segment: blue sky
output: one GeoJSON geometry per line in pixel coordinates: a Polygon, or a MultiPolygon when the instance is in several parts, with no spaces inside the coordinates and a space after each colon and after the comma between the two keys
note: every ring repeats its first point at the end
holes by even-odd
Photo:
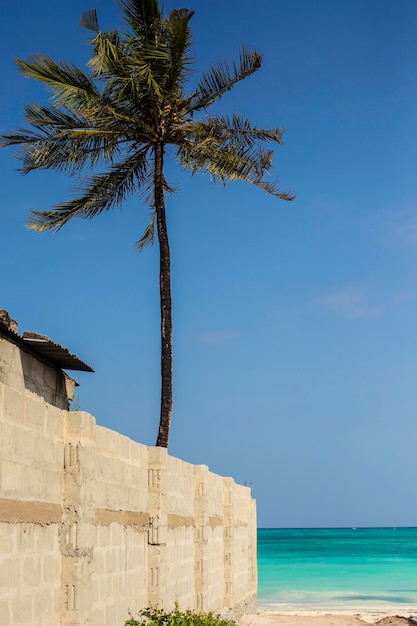
{"type": "MultiPolygon", "coordinates": [[[[213,187],[204,175],[191,179],[170,165],[168,175],[179,191],[167,199],[171,241],[174,320],[174,407],[170,453],[193,463],[208,465],[213,471],[253,485],[260,527],[416,525],[417,509],[415,478],[417,471],[417,177],[417,3],[413,0],[189,0],[185,5],[197,11],[192,21],[199,71],[221,56],[231,58],[243,43],[264,52],[264,68],[225,96],[214,111],[248,115],[259,127],[284,126],[284,145],[275,151],[274,164],[283,188],[297,192],[297,199],[289,205],[241,183],[213,187]]],[[[75,374],[80,384],[77,402],[103,425],[152,446],[157,434],[159,403],[159,346],[158,253],[156,247],[137,255],[133,245],[147,223],[148,210],[134,197],[119,211],[88,221],[74,221],[59,233],[38,235],[23,228],[29,209],[44,209],[68,196],[71,180],[45,171],[21,177],[11,150],[0,151],[2,206],[0,237],[2,272],[0,308],[7,308],[23,329],[45,333],[94,367],[96,374],[75,374]]],[[[42,86],[18,76],[12,60],[38,51],[83,66],[88,59],[87,32],[77,25],[83,11],[96,6],[104,29],[120,24],[117,7],[109,0],[63,3],[0,0],[3,25],[0,60],[3,87],[0,132],[23,125],[23,104],[48,98],[42,86]]],[[[165,9],[181,6],[169,0],[165,9]]]]}

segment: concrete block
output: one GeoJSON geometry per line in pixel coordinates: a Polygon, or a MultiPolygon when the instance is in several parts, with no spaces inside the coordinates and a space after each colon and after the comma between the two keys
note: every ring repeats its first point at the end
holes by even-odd
{"type": "Polygon", "coordinates": [[[116,457],[120,457],[120,445],[121,435],[111,430],[107,429],[107,437],[106,452],[111,455],[116,457]]]}
{"type": "Polygon", "coordinates": [[[55,595],[52,589],[42,589],[35,593],[33,599],[33,609],[34,619],[32,623],[44,625],[57,624],[52,620],[57,620],[58,615],[53,613],[53,608],[55,604],[55,595]]]}
{"type": "Polygon", "coordinates": [[[22,371],[16,371],[10,370],[7,375],[5,383],[8,386],[17,391],[24,393],[25,391],[25,385],[23,380],[22,371]]]}
{"type": "Polygon", "coordinates": [[[128,487],[127,490],[127,507],[129,510],[142,512],[146,510],[147,502],[146,494],[143,493],[136,488],[128,487]]]}
{"type": "Polygon", "coordinates": [[[33,429],[38,432],[42,432],[45,428],[46,416],[46,402],[42,399],[36,397],[32,395],[25,395],[24,399],[25,409],[25,424],[28,428],[33,429]]]}
{"type": "Polygon", "coordinates": [[[106,609],[101,606],[98,606],[97,604],[93,607],[92,611],[92,615],[91,622],[94,626],[96,625],[107,626],[106,622],[105,621],[105,613],[106,609]]]}
{"type": "Polygon", "coordinates": [[[117,458],[113,458],[115,459],[108,460],[111,478],[110,482],[116,484],[120,485],[125,485],[124,466],[122,462],[117,458]]]}
{"type": "Polygon", "coordinates": [[[4,405],[3,412],[5,421],[11,423],[24,424],[24,396],[22,392],[11,388],[5,385],[4,390],[4,397],[3,401],[4,405]]]}
{"type": "Polygon", "coordinates": [[[0,551],[3,556],[8,555],[6,554],[14,551],[15,543],[15,530],[12,524],[6,523],[0,523],[0,551]]]}
{"type": "Polygon", "coordinates": [[[111,485],[107,484],[106,487],[106,502],[108,507],[117,509],[120,508],[124,508],[124,503],[127,502],[127,489],[125,486],[118,484],[111,485]]]}
{"type": "MultiPolygon", "coordinates": [[[[58,446],[57,442],[52,439],[48,437],[37,434],[35,440],[34,444],[35,448],[35,454],[36,462],[38,466],[46,469],[56,470],[56,459],[57,457],[56,450],[58,446]]],[[[58,469],[62,472],[63,467],[62,466],[58,469]]]]}
{"type": "Polygon", "coordinates": [[[98,549],[97,544],[94,548],[94,562],[96,574],[95,578],[96,578],[100,577],[105,570],[105,553],[102,549],[98,549]]]}
{"type": "Polygon", "coordinates": [[[37,460],[37,453],[35,448],[36,434],[34,430],[30,430],[26,428],[15,428],[15,453],[16,455],[15,460],[25,465],[29,463],[30,465],[37,460]]]}
{"type": "Polygon", "coordinates": [[[49,619],[47,625],[48,626],[56,626],[59,622],[60,614],[60,603],[61,591],[58,583],[56,583],[54,588],[50,588],[51,611],[50,618],[50,625],[49,625],[49,619]]]}
{"type": "Polygon", "coordinates": [[[57,555],[60,549],[60,538],[59,534],[61,531],[61,524],[60,526],[61,515],[59,520],[54,523],[49,523],[46,525],[41,527],[35,526],[38,530],[36,537],[37,543],[37,548],[40,554],[51,553],[57,555]]]}
{"type": "Polygon", "coordinates": [[[1,381],[1,377],[0,380],[0,421],[3,421],[4,419],[4,392],[5,386],[3,382],[1,381]]]}
{"type": "Polygon", "coordinates": [[[130,456],[131,460],[138,466],[147,469],[148,465],[148,447],[142,444],[140,444],[134,441],[131,441],[130,456]]]}
{"type": "Polygon", "coordinates": [[[68,411],[65,416],[65,432],[67,436],[79,438],[81,441],[85,439],[95,441],[96,422],[94,417],[87,413],[79,411],[68,411]]]}
{"type": "Polygon", "coordinates": [[[22,580],[25,587],[38,587],[41,579],[41,561],[40,557],[36,556],[29,556],[24,559],[23,564],[23,576],[22,580]]]}
{"type": "Polygon", "coordinates": [[[143,558],[142,552],[137,545],[132,545],[130,541],[128,543],[128,548],[126,554],[126,570],[135,570],[143,558]]]}
{"type": "Polygon", "coordinates": [[[37,551],[38,547],[37,536],[39,533],[39,527],[33,525],[33,524],[22,523],[16,525],[16,548],[18,553],[25,554],[33,554],[37,551]]]}
{"type": "Polygon", "coordinates": [[[46,584],[57,586],[60,579],[61,561],[60,554],[48,554],[43,558],[42,565],[42,582],[46,584]]]}
{"type": "Polygon", "coordinates": [[[34,500],[43,500],[45,495],[45,474],[43,470],[36,467],[31,466],[19,466],[21,470],[21,487],[22,493],[34,500]]]}
{"type": "Polygon", "coordinates": [[[17,429],[15,426],[2,421],[2,417],[0,412],[0,431],[1,451],[1,455],[3,459],[14,460],[15,454],[15,434],[17,429]]]}
{"type": "Polygon", "coordinates": [[[8,556],[4,558],[0,558],[0,589],[15,588],[19,585],[20,581],[20,559],[16,557],[8,556]]]}
{"type": "Polygon", "coordinates": [[[44,473],[45,480],[44,489],[44,496],[46,501],[51,502],[57,503],[61,502],[62,498],[62,473],[52,470],[45,470],[44,473]]]}
{"type": "Polygon", "coordinates": [[[166,449],[161,447],[148,447],[148,463],[150,468],[155,467],[153,466],[160,467],[167,467],[168,454],[166,449]]]}
{"type": "Polygon", "coordinates": [[[53,438],[59,438],[63,436],[64,426],[64,417],[65,413],[60,409],[47,403],[46,408],[46,430],[49,436],[53,438]]]}
{"type": "Polygon", "coordinates": [[[106,551],[105,560],[105,571],[108,573],[113,573],[117,572],[117,555],[116,550],[112,549],[110,549],[106,551]]]}
{"type": "MultiPolygon", "coordinates": [[[[12,610],[12,624],[19,624],[30,625],[35,623],[34,606],[34,600],[33,595],[29,594],[20,595],[13,599],[12,610]]],[[[38,614],[36,622],[41,616],[38,614]]]]}
{"type": "Polygon", "coordinates": [[[107,450],[107,443],[108,429],[98,426],[96,428],[96,446],[97,450],[104,451],[102,450],[107,450]]]}
{"type": "Polygon", "coordinates": [[[147,493],[148,483],[148,468],[132,465],[131,468],[131,482],[134,487],[142,492],[145,497],[147,493]]]}
{"type": "Polygon", "coordinates": [[[77,547],[82,549],[86,549],[91,548],[96,545],[97,528],[95,524],[91,523],[87,523],[83,523],[78,525],[77,541],[77,547]]]}
{"type": "Polygon", "coordinates": [[[120,435],[120,456],[125,459],[130,461],[131,455],[131,445],[132,441],[128,437],[120,435]]]}
{"type": "Polygon", "coordinates": [[[0,340],[0,363],[1,381],[10,386],[12,378],[16,378],[23,388],[23,379],[22,368],[19,349],[16,345],[1,337],[0,340]]]}
{"type": "Polygon", "coordinates": [[[115,624],[117,624],[116,608],[114,604],[111,605],[106,607],[105,616],[105,621],[103,622],[104,626],[109,626],[115,624]]]}
{"type": "Polygon", "coordinates": [[[95,485],[95,504],[96,508],[104,508],[105,506],[105,496],[106,492],[105,487],[105,483],[96,480],[95,485]]]}
{"type": "Polygon", "coordinates": [[[79,451],[80,468],[83,475],[83,481],[85,478],[85,476],[96,476],[97,454],[95,448],[94,442],[92,440],[88,441],[85,439],[78,445],[79,451]]]}
{"type": "Polygon", "coordinates": [[[108,457],[104,455],[101,451],[96,449],[96,472],[95,474],[97,479],[101,480],[106,483],[110,483],[113,482],[112,462],[108,457]]]}
{"type": "Polygon", "coordinates": [[[122,470],[123,480],[126,485],[130,485],[132,482],[132,476],[133,470],[129,460],[125,460],[123,457],[122,462],[122,470]]]}
{"type": "Polygon", "coordinates": [[[17,493],[21,493],[23,481],[23,468],[19,463],[5,460],[0,462],[0,479],[1,493],[7,496],[17,493]]]}
{"type": "Polygon", "coordinates": [[[124,575],[120,574],[120,570],[118,569],[116,574],[112,578],[112,591],[113,597],[118,597],[122,598],[124,596],[125,592],[125,586],[124,575]]]}
{"type": "Polygon", "coordinates": [[[100,549],[106,548],[106,547],[111,545],[111,527],[110,525],[108,526],[98,526],[97,531],[97,536],[96,540],[98,545],[100,549]]]}
{"type": "Polygon", "coordinates": [[[124,529],[122,525],[120,524],[112,524],[111,527],[111,542],[113,546],[118,546],[124,544],[124,529]]]}
{"type": "Polygon", "coordinates": [[[87,616],[91,609],[91,590],[90,585],[78,585],[77,589],[76,600],[76,609],[80,612],[84,612],[87,616]]]}
{"type": "Polygon", "coordinates": [[[0,600],[0,624],[3,626],[13,626],[11,620],[11,615],[10,600],[6,599],[2,600],[0,600]]]}

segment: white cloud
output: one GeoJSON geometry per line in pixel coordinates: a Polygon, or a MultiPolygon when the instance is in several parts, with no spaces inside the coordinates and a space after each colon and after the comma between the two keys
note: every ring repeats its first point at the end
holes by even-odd
{"type": "Polygon", "coordinates": [[[335,314],[349,319],[372,318],[381,315],[383,311],[383,307],[371,303],[366,295],[358,289],[346,289],[322,296],[316,299],[316,302],[335,314]]]}

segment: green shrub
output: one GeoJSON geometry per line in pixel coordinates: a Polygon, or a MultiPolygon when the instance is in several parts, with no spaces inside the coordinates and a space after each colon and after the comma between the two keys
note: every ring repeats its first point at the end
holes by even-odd
{"type": "Polygon", "coordinates": [[[236,626],[235,622],[223,619],[218,615],[211,613],[196,613],[189,610],[182,612],[177,607],[170,612],[166,612],[161,609],[155,608],[149,608],[139,611],[137,619],[131,618],[125,622],[125,626],[236,626]]]}

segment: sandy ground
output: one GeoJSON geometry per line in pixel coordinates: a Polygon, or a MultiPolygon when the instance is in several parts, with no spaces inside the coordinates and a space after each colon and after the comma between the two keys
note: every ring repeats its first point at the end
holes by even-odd
{"type": "Polygon", "coordinates": [[[379,626],[417,626],[417,606],[415,611],[404,611],[399,608],[398,611],[391,611],[389,615],[385,610],[369,610],[361,611],[361,609],[348,611],[289,611],[283,610],[277,611],[261,610],[260,608],[256,614],[248,615],[243,616],[239,621],[239,626],[363,626],[369,624],[376,624],[379,626]]]}

